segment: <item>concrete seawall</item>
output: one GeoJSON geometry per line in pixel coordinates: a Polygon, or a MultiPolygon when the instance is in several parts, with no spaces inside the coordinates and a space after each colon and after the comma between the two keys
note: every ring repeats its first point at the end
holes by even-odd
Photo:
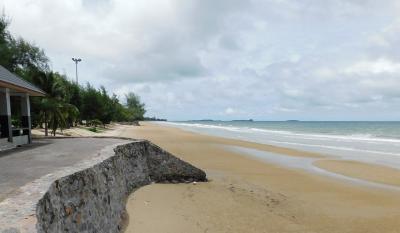
{"type": "Polygon", "coordinates": [[[125,202],[128,195],[137,189],[152,182],[161,183],[171,183],[201,181],[206,181],[206,174],[201,170],[177,158],[148,141],[138,141],[118,146],[114,149],[115,155],[92,167],[54,181],[49,189],[38,203],[36,211],[37,223],[36,227],[38,232],[121,232],[125,211],[125,202]]]}

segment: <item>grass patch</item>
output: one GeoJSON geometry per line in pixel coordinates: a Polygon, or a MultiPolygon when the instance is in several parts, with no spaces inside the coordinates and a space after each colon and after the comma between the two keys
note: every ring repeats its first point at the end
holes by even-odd
{"type": "Polygon", "coordinates": [[[87,127],[83,128],[91,132],[98,133],[104,132],[106,129],[101,128],[97,127],[90,127],[86,128],[87,127]]]}
{"type": "Polygon", "coordinates": [[[92,127],[87,129],[90,131],[96,133],[100,132],[99,131],[96,127],[92,127]]]}

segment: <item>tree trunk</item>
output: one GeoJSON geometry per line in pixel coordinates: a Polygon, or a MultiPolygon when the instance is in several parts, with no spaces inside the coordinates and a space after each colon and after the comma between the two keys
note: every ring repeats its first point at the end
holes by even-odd
{"type": "Polygon", "coordinates": [[[44,112],[44,116],[45,126],[45,136],[48,136],[48,125],[47,118],[47,114],[48,113],[44,112]]]}
{"type": "Polygon", "coordinates": [[[53,134],[54,138],[56,135],[56,131],[58,127],[58,123],[57,121],[56,114],[57,113],[53,112],[53,122],[52,126],[53,134]]]}

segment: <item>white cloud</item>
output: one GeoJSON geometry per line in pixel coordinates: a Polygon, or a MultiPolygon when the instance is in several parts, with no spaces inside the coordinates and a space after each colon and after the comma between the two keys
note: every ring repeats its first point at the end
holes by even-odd
{"type": "Polygon", "coordinates": [[[224,113],[227,115],[232,115],[237,113],[238,112],[234,109],[230,107],[229,107],[225,109],[224,113]]]}
{"type": "Polygon", "coordinates": [[[400,75],[400,62],[395,62],[385,58],[380,58],[376,60],[370,60],[360,61],[352,65],[345,70],[345,73],[352,74],[360,75],[379,74],[385,73],[390,74],[396,74],[400,75]]]}
{"type": "Polygon", "coordinates": [[[35,42],[46,50],[52,60],[54,69],[74,76],[74,65],[71,60],[71,56],[80,56],[84,61],[79,65],[81,82],[89,81],[97,85],[103,85],[121,97],[129,91],[136,91],[145,102],[150,115],[172,119],[230,118],[243,119],[393,119],[400,116],[400,103],[398,91],[400,87],[400,31],[398,13],[400,6],[396,0],[375,1],[371,0],[283,0],[190,0],[186,1],[170,0],[163,1],[151,0],[36,0],[0,0],[0,4],[12,19],[11,30],[14,34],[35,42]],[[366,113],[370,112],[379,113],[379,116],[366,113]]]}

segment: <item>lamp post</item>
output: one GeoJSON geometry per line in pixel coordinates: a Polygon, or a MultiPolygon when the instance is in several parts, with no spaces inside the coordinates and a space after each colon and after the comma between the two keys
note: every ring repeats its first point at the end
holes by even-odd
{"type": "Polygon", "coordinates": [[[80,58],[73,58],[71,59],[75,62],[76,66],[76,84],[78,84],[78,69],[77,66],[78,68],[78,63],[82,61],[80,58]]]}

